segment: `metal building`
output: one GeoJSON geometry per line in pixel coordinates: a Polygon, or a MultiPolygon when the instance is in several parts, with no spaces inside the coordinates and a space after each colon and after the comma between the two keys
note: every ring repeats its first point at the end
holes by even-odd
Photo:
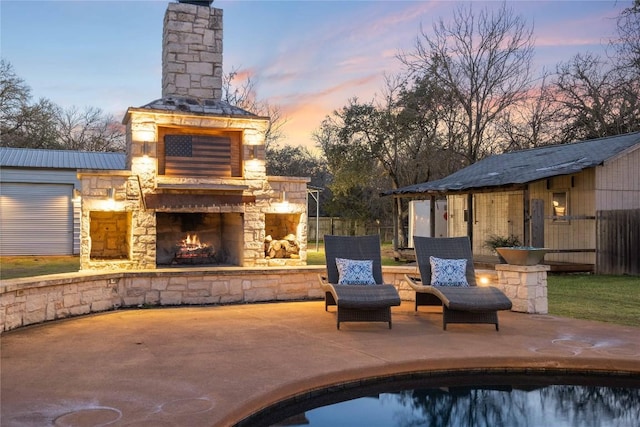
{"type": "Polygon", "coordinates": [[[80,250],[80,203],[74,192],[79,186],[77,175],[78,169],[112,170],[125,169],[125,153],[85,152],[65,150],[49,150],[0,147],[0,255],[77,255],[80,250]]]}

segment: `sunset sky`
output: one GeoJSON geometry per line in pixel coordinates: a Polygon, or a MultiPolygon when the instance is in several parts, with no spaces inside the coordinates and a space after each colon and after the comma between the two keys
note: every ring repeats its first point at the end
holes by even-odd
{"type": "MultiPolygon", "coordinates": [[[[368,102],[384,87],[384,75],[397,73],[401,68],[396,56],[399,52],[412,50],[421,25],[428,31],[437,19],[449,20],[459,1],[275,1],[217,0],[211,5],[224,10],[224,72],[234,69],[249,73],[257,83],[258,97],[278,106],[288,120],[284,128],[285,144],[313,146],[312,135],[325,116],[342,107],[352,96],[368,102]]],[[[161,97],[161,46],[163,17],[169,1],[149,0],[110,1],[104,0],[58,1],[1,0],[0,4],[1,56],[12,64],[17,75],[31,87],[34,101],[44,96],[62,107],[97,107],[121,120],[128,107],[138,107],[161,97]]],[[[604,53],[604,46],[615,33],[616,18],[621,10],[631,5],[631,1],[567,1],[508,1],[507,5],[533,25],[536,44],[535,58],[536,74],[545,68],[554,69],[556,64],[580,52],[604,53]]],[[[486,7],[500,7],[500,2],[473,2],[474,11],[486,7]]]]}

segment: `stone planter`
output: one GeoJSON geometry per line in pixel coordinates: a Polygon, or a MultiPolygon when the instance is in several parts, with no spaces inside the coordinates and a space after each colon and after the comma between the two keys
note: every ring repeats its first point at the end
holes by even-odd
{"type": "Polygon", "coordinates": [[[501,247],[496,249],[497,253],[509,264],[514,265],[523,265],[525,266],[536,265],[540,263],[549,249],[545,248],[536,248],[514,247],[501,247]]]}

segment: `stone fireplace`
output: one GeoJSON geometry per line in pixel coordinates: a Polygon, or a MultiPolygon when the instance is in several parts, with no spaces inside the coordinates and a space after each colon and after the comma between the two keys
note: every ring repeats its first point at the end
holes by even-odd
{"type": "Polygon", "coordinates": [[[127,151],[127,169],[119,171],[81,171],[81,269],[144,269],[161,267],[212,266],[274,266],[306,264],[307,216],[307,178],[266,176],[264,137],[269,120],[221,101],[222,51],[222,10],[210,7],[204,2],[169,3],[164,19],[162,97],[139,108],[129,108],[122,122],[126,125],[127,151]],[[268,247],[275,240],[290,249],[270,257],[268,247]]]}

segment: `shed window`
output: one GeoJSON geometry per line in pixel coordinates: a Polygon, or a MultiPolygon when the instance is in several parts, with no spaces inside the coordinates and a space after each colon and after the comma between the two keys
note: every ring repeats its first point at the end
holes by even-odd
{"type": "Polygon", "coordinates": [[[568,209],[568,198],[566,192],[552,192],[553,220],[556,221],[567,221],[568,209]]]}

